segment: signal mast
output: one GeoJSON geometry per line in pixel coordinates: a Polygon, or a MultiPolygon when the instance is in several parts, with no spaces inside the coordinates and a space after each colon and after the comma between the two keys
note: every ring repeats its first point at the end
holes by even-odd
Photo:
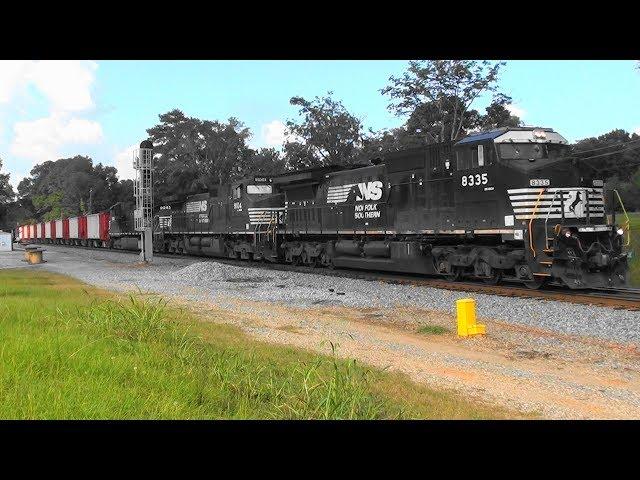
{"type": "Polygon", "coordinates": [[[133,166],[136,172],[136,176],[134,184],[134,195],[136,203],[136,207],[134,213],[134,221],[135,229],[141,236],[139,244],[140,248],[140,260],[144,262],[150,262],[153,258],[153,173],[154,169],[153,160],[153,143],[149,140],[144,140],[140,145],[138,157],[134,152],[133,166]]]}

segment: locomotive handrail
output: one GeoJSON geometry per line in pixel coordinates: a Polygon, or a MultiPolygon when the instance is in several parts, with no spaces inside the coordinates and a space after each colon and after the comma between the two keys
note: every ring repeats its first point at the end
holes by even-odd
{"type": "MultiPolygon", "coordinates": [[[[624,242],[624,246],[629,246],[630,244],[630,220],[625,208],[622,200],[617,189],[612,190],[615,192],[618,199],[625,215],[626,219],[626,221],[624,225],[624,229],[626,230],[627,236],[627,240],[625,244],[624,242]]],[[[614,213],[615,211],[615,205],[614,207],[614,213]]]]}
{"type": "MultiPolygon", "coordinates": [[[[548,240],[549,240],[547,232],[548,232],[548,220],[555,201],[556,196],[559,192],[561,194],[561,198],[563,198],[564,192],[561,190],[556,190],[552,198],[551,204],[547,213],[547,215],[545,219],[545,245],[547,250],[549,249],[549,245],[548,240]]],[[[561,211],[563,214],[564,210],[563,207],[561,205],[561,211]]]]}
{"type": "Polygon", "coordinates": [[[590,213],[589,194],[591,193],[590,190],[585,188],[584,191],[586,203],[585,212],[586,210],[586,221],[587,225],[591,224],[590,213]]]}
{"type": "MultiPolygon", "coordinates": [[[[529,234],[530,248],[533,254],[534,259],[537,255],[533,245],[532,230],[532,224],[538,209],[541,198],[546,189],[542,188],[539,193],[534,208],[533,212],[530,219],[529,226],[529,234]]],[[[545,233],[546,236],[546,230],[545,233]]]]}

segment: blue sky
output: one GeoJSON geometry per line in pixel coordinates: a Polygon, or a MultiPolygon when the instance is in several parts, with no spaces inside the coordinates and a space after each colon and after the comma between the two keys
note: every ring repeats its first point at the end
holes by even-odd
{"type": "MultiPolygon", "coordinates": [[[[406,66],[406,61],[68,61],[34,62],[0,61],[0,156],[15,185],[36,163],[78,154],[90,155],[96,162],[118,166],[124,178],[131,175],[129,163],[134,146],[146,136],[145,129],[156,124],[160,113],[176,108],[199,118],[224,120],[231,116],[237,117],[251,129],[253,147],[281,145],[284,122],[297,116],[296,109],[289,104],[289,97],[298,95],[309,98],[331,91],[354,114],[361,118],[366,128],[380,129],[400,126],[404,119],[393,116],[386,108],[388,101],[378,91],[387,84],[389,76],[400,74],[406,66]]],[[[528,124],[552,127],[572,141],[619,128],[640,132],[640,74],[633,61],[508,61],[500,80],[501,91],[513,97],[512,109],[528,124]]],[[[490,98],[481,98],[475,108],[484,109],[490,98]]]]}

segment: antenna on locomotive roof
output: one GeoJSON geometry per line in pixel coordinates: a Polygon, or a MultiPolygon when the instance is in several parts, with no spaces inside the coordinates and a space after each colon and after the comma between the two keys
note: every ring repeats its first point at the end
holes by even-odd
{"type": "Polygon", "coordinates": [[[136,171],[136,176],[134,184],[134,195],[136,203],[136,208],[134,212],[134,216],[135,230],[139,232],[141,236],[140,243],[140,260],[144,262],[150,262],[153,258],[153,173],[154,169],[153,162],[153,143],[149,140],[144,140],[140,145],[138,157],[134,155],[133,166],[136,171]]]}

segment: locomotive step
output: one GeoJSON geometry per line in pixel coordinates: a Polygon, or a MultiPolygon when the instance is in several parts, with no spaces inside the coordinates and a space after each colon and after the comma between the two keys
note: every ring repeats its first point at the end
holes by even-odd
{"type": "Polygon", "coordinates": [[[539,263],[543,265],[551,266],[554,263],[551,261],[540,261],[539,263]]]}
{"type": "Polygon", "coordinates": [[[553,253],[554,251],[554,249],[543,249],[543,252],[548,253],[553,253]]]}

